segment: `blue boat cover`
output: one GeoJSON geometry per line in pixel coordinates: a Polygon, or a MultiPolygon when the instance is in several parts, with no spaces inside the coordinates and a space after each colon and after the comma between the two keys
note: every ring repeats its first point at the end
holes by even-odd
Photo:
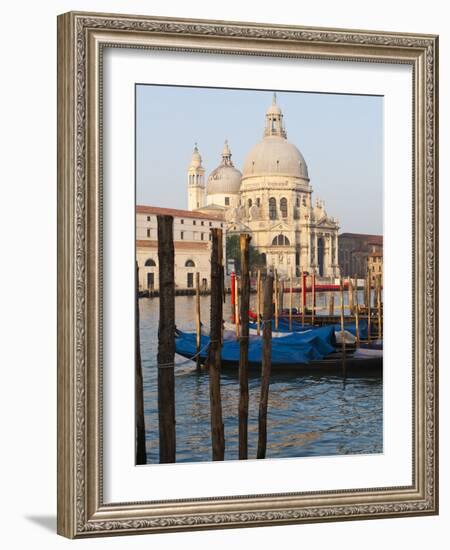
{"type": "MultiPolygon", "coordinates": [[[[289,327],[289,320],[285,318],[278,318],[278,329],[275,329],[275,321],[272,319],[272,330],[279,332],[302,332],[316,328],[311,325],[306,325],[302,326],[301,322],[294,320],[292,322],[292,331],[289,327]]],[[[368,325],[366,320],[359,320],[359,331],[361,339],[367,339],[368,335],[368,325]]],[[[344,329],[356,336],[356,327],[354,322],[349,323],[344,323],[344,329]]],[[[333,325],[326,325],[332,327],[336,331],[341,331],[341,326],[339,322],[333,325]]],[[[249,323],[249,327],[255,329],[257,328],[256,323],[249,323]]],[[[371,328],[371,333],[374,333],[374,323],[371,328]]]]}
{"type": "MultiPolygon", "coordinates": [[[[298,333],[291,334],[281,337],[272,339],[272,365],[306,364],[313,360],[319,360],[336,350],[333,345],[334,337],[334,328],[330,326],[325,326],[298,333]]],[[[176,342],[176,352],[185,357],[193,357],[196,353],[196,334],[178,331],[176,342]]],[[[222,350],[222,360],[239,364],[240,346],[238,341],[232,339],[223,341],[222,350]]],[[[249,352],[248,357],[249,363],[262,363],[262,338],[249,339],[249,352]]],[[[199,355],[202,360],[206,359],[209,340],[209,336],[202,335],[200,348],[204,351],[199,355]]]]}
{"type": "MultiPolygon", "coordinates": [[[[278,329],[275,328],[275,322],[272,318],[272,331],[283,332],[303,332],[303,331],[312,329],[315,327],[312,325],[306,325],[308,324],[303,325],[296,321],[292,320],[292,330],[289,329],[289,321],[283,318],[279,318],[278,323],[278,329]]],[[[257,329],[257,326],[256,322],[249,322],[249,328],[257,329]]]]}

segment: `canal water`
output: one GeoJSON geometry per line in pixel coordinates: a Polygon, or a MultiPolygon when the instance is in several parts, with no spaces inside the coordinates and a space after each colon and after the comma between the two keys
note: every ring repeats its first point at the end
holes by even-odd
{"type": "MultiPolygon", "coordinates": [[[[343,379],[339,376],[322,375],[308,376],[291,373],[278,373],[272,369],[269,397],[267,448],[267,458],[274,458],[379,453],[383,451],[382,412],[383,390],[381,377],[371,376],[343,379]]],[[[195,462],[211,460],[211,449],[208,372],[197,373],[193,362],[186,363],[186,358],[176,356],[175,378],[177,462],[195,462]]],[[[157,369],[156,365],[159,306],[159,298],[141,298],[139,302],[146,430],[147,463],[159,463],[157,391],[157,369]]],[[[236,371],[228,369],[222,372],[221,383],[223,415],[225,430],[225,459],[234,460],[238,458],[238,409],[239,389],[236,365],[236,371]]],[[[250,372],[249,385],[249,458],[256,458],[260,375],[256,372],[250,372]]],[[[195,296],[181,296],[176,298],[176,323],[178,328],[188,331],[195,331],[195,296]]],[[[201,297],[201,319],[207,329],[209,318],[209,297],[201,297]]],[[[224,308],[224,319],[229,319],[231,314],[229,296],[224,308]]],[[[325,297],[319,295],[317,303],[325,302],[325,297]]],[[[339,304],[337,295],[335,303],[339,304]]]]}

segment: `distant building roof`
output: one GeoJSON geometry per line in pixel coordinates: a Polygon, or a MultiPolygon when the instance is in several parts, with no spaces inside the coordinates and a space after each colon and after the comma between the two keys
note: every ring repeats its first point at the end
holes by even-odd
{"type": "Polygon", "coordinates": [[[188,218],[205,219],[217,221],[223,221],[223,216],[216,214],[207,214],[203,212],[186,210],[179,209],[156,207],[157,206],[136,205],[136,213],[141,214],[166,215],[183,218],[188,218]]]}
{"type": "MultiPolygon", "coordinates": [[[[174,240],[174,246],[175,250],[197,250],[199,251],[204,250],[208,250],[208,241],[186,241],[174,240]]],[[[143,248],[158,249],[158,240],[136,240],[136,248],[143,248]]]]}
{"type": "Polygon", "coordinates": [[[383,235],[362,234],[356,233],[342,233],[339,235],[339,239],[343,238],[347,238],[358,239],[363,240],[367,242],[367,244],[371,244],[382,245],[383,243],[383,235]]]}

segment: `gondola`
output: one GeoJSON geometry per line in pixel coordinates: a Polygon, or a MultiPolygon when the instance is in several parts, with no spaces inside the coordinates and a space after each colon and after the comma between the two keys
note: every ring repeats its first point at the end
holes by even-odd
{"type": "MultiPolygon", "coordinates": [[[[345,352],[336,348],[334,336],[334,326],[314,328],[304,333],[290,333],[285,336],[272,339],[272,369],[277,371],[282,370],[292,370],[303,373],[333,373],[362,374],[373,372],[381,374],[382,368],[382,350],[364,349],[350,349],[345,352]]],[[[221,355],[223,368],[237,369],[239,363],[240,345],[233,333],[225,332],[221,355]]],[[[176,330],[176,353],[187,358],[194,358],[196,354],[196,334],[176,330]]],[[[262,360],[262,338],[252,334],[249,338],[248,364],[250,369],[260,369],[262,360]]],[[[209,336],[201,334],[200,351],[200,360],[204,365],[207,361],[209,342],[209,336]]]]}

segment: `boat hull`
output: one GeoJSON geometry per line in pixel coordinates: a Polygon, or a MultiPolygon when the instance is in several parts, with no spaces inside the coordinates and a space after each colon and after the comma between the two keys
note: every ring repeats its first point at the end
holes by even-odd
{"type": "MultiPolygon", "coordinates": [[[[342,353],[337,353],[320,360],[313,360],[307,363],[284,363],[272,362],[272,371],[293,371],[304,374],[331,374],[340,375],[344,374],[344,369],[346,375],[355,375],[376,374],[382,377],[383,360],[381,356],[373,357],[354,357],[350,355],[346,356],[345,363],[345,367],[342,353]]],[[[239,364],[235,361],[231,361],[226,359],[222,359],[222,367],[228,370],[238,370],[239,364]]],[[[256,370],[261,370],[261,363],[257,362],[249,361],[248,365],[249,369],[256,370]]],[[[206,354],[199,357],[204,365],[207,361],[206,354]]],[[[191,358],[188,354],[179,353],[182,357],[191,358]]]]}

